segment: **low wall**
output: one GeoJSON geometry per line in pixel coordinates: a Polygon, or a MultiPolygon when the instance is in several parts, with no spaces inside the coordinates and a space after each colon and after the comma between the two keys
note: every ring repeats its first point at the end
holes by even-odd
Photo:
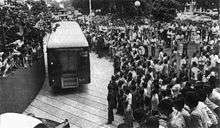
{"type": "Polygon", "coordinates": [[[34,63],[32,67],[18,69],[5,78],[0,78],[0,115],[1,113],[10,112],[16,112],[21,113],[25,110],[35,97],[41,89],[45,79],[45,77],[44,58],[42,57],[41,59],[35,62],[34,63]]]}

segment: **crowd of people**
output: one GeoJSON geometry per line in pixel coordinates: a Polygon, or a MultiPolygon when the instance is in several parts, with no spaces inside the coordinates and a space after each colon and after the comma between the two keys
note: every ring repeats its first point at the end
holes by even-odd
{"type": "Polygon", "coordinates": [[[140,128],[146,128],[215,128],[220,127],[220,90],[218,89],[219,79],[218,75],[219,71],[220,58],[219,53],[220,40],[219,35],[219,25],[213,22],[201,22],[179,21],[175,21],[171,23],[153,23],[148,22],[141,24],[137,24],[137,22],[128,22],[125,20],[119,19],[117,22],[105,21],[103,25],[94,21],[90,22],[80,21],[92,49],[96,51],[99,56],[102,57],[103,51],[103,46],[109,49],[108,55],[113,59],[114,65],[114,73],[107,87],[108,89],[108,123],[111,124],[114,120],[113,108],[117,110],[116,114],[124,116],[124,123],[117,126],[128,128],[133,127],[133,121],[138,122],[140,128]]]}
{"type": "Polygon", "coordinates": [[[0,52],[0,67],[1,71],[0,75],[3,77],[5,77],[13,71],[17,69],[22,67],[27,68],[32,66],[33,62],[37,60],[42,57],[42,48],[39,42],[37,45],[32,46],[28,44],[22,44],[24,43],[20,40],[18,40],[10,44],[14,46],[9,47],[11,48],[0,52]]]}
{"type": "MultiPolygon", "coordinates": [[[[214,22],[196,22],[177,20],[170,23],[152,22],[147,20],[131,19],[112,19],[106,16],[102,17],[98,16],[92,18],[78,20],[85,33],[91,49],[97,53],[99,57],[108,56],[113,60],[114,72],[108,85],[108,94],[107,98],[108,102],[108,125],[114,121],[114,115],[113,110],[116,109],[118,114],[124,117],[124,123],[117,127],[133,128],[133,121],[138,122],[140,128],[216,128],[220,127],[220,91],[218,87],[219,82],[220,60],[220,36],[219,25],[214,22]]],[[[42,56],[42,43],[46,28],[50,29],[50,19],[44,18],[46,14],[41,14],[38,19],[33,20],[28,16],[24,16],[25,12],[14,11],[15,8],[3,7],[6,19],[2,21],[0,27],[1,34],[0,65],[0,75],[6,77],[8,72],[16,68],[32,66],[32,62],[42,56]]]]}
{"type": "Polygon", "coordinates": [[[1,20],[0,30],[1,32],[0,39],[1,37],[0,44],[0,75],[1,77],[5,77],[9,74],[16,69],[23,67],[26,68],[32,66],[32,63],[37,60],[43,55],[42,53],[43,37],[45,36],[46,30],[49,30],[50,26],[50,19],[47,13],[41,13],[36,17],[33,16],[35,15],[30,15],[30,10],[27,9],[29,8],[25,8],[25,5],[17,3],[13,3],[16,5],[4,5],[0,6],[2,16],[3,15],[4,15],[1,20]]]}

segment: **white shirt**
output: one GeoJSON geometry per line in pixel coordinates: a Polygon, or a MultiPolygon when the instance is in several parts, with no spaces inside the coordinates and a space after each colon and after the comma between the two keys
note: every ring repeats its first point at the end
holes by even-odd
{"type": "Polygon", "coordinates": [[[181,29],[184,31],[188,30],[187,29],[187,27],[185,26],[181,26],[181,29]]]}
{"type": "Polygon", "coordinates": [[[140,48],[141,55],[144,55],[145,53],[145,48],[142,46],[138,47],[140,48]]]}
{"type": "Polygon", "coordinates": [[[217,105],[211,101],[209,100],[211,99],[207,98],[206,99],[204,103],[213,111],[220,106],[217,105]]]}
{"type": "Polygon", "coordinates": [[[170,123],[169,128],[185,128],[186,126],[184,118],[182,114],[180,113],[182,112],[178,112],[178,111],[174,109],[172,113],[170,114],[170,118],[169,123],[169,125],[170,123]]]}
{"type": "Polygon", "coordinates": [[[215,26],[215,28],[213,25],[212,30],[212,32],[216,34],[217,32],[218,34],[219,26],[215,26]]]}
{"type": "Polygon", "coordinates": [[[183,64],[186,64],[186,60],[184,59],[182,59],[181,58],[180,63],[181,68],[183,64]]]}
{"type": "Polygon", "coordinates": [[[209,61],[208,60],[205,56],[201,56],[199,59],[199,63],[203,64],[204,66],[205,62],[209,61]]]}
{"type": "Polygon", "coordinates": [[[154,94],[151,99],[151,109],[157,111],[158,110],[159,98],[158,94],[154,94]]]}
{"type": "Polygon", "coordinates": [[[136,71],[131,71],[132,75],[132,78],[136,80],[137,79],[137,75],[136,71]]]}
{"type": "Polygon", "coordinates": [[[218,89],[213,89],[213,90],[210,96],[209,95],[209,99],[217,105],[220,106],[220,93],[216,90],[218,89]]]}
{"type": "Polygon", "coordinates": [[[191,65],[194,61],[195,62],[198,64],[198,60],[199,61],[197,57],[193,57],[191,60],[191,65]]]}
{"type": "Polygon", "coordinates": [[[162,60],[164,55],[163,51],[162,53],[161,51],[159,54],[159,60],[162,60]]]}
{"type": "Polygon", "coordinates": [[[132,95],[133,94],[129,93],[126,98],[126,100],[128,103],[127,110],[130,110],[131,109],[132,101],[132,95]]]}
{"type": "Polygon", "coordinates": [[[216,67],[216,63],[220,63],[220,59],[219,59],[218,55],[212,55],[214,54],[210,55],[211,61],[211,65],[212,67],[216,67]]]}
{"type": "Polygon", "coordinates": [[[144,96],[146,96],[150,98],[151,96],[151,89],[152,81],[150,79],[147,84],[147,88],[144,89],[144,96]]]}
{"type": "Polygon", "coordinates": [[[197,80],[198,80],[198,75],[200,70],[196,67],[194,67],[190,70],[194,73],[194,79],[197,80]]]}
{"type": "Polygon", "coordinates": [[[202,110],[203,115],[204,113],[205,120],[207,124],[209,127],[213,125],[214,123],[214,125],[218,124],[218,122],[217,118],[214,114],[207,106],[207,104],[206,106],[203,102],[199,102],[198,107],[197,105],[198,109],[202,110]]]}

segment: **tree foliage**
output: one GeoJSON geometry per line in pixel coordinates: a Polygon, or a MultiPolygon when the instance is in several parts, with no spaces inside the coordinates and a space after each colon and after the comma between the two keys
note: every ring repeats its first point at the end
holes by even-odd
{"type": "MultiPolygon", "coordinates": [[[[196,4],[197,9],[198,8],[202,8],[203,10],[212,9],[218,8],[218,4],[219,0],[195,0],[196,4]]],[[[181,5],[181,10],[183,10],[186,4],[191,2],[191,0],[175,0],[178,1],[181,5]]]]}
{"type": "Polygon", "coordinates": [[[135,3],[136,0],[129,0],[131,1],[123,0],[125,1],[121,0],[123,1],[118,2],[114,5],[116,5],[116,13],[118,13],[124,16],[137,16],[135,15],[142,16],[149,16],[150,13],[152,9],[152,2],[154,1],[150,0],[146,1],[147,0],[139,0],[141,4],[140,5],[139,7],[136,7],[134,3],[135,3]]]}
{"type": "Polygon", "coordinates": [[[41,43],[46,31],[49,30],[50,26],[50,15],[48,15],[46,4],[41,1],[42,2],[37,2],[31,1],[31,3],[28,0],[27,3],[23,4],[14,2],[8,4],[8,5],[0,7],[0,33],[1,31],[0,38],[0,44],[2,45],[6,45],[11,43],[17,40],[23,40],[25,44],[26,43],[41,43]],[[35,27],[36,23],[40,22],[38,21],[41,21],[43,27],[40,27],[44,29],[41,29],[35,27]],[[28,4],[31,4],[32,8],[28,8],[28,4]]]}
{"type": "MultiPolygon", "coordinates": [[[[108,13],[112,10],[110,9],[114,6],[112,6],[114,2],[114,0],[92,0],[92,9],[94,10],[101,9],[101,10],[104,15],[104,13],[108,13]]],[[[89,14],[89,0],[73,0],[72,3],[72,4],[74,7],[75,8],[81,11],[82,13],[89,14]]]]}
{"type": "Polygon", "coordinates": [[[46,4],[45,1],[41,0],[39,1],[29,1],[29,2],[31,5],[32,6],[30,12],[31,10],[31,12],[34,16],[38,16],[41,12],[47,12],[48,10],[46,9],[48,9],[46,4]]]}
{"type": "Polygon", "coordinates": [[[213,9],[218,8],[218,4],[219,0],[196,0],[196,4],[199,9],[200,7],[205,10],[209,9],[213,9]]]}
{"type": "MultiPolygon", "coordinates": [[[[134,3],[135,3],[136,0],[92,0],[92,8],[93,10],[100,9],[102,14],[112,13],[121,15],[126,16],[144,15],[149,12],[150,12],[151,7],[152,3],[153,0],[139,0],[141,4],[140,7],[135,7],[134,3]]],[[[89,0],[73,0],[72,4],[74,7],[75,8],[80,10],[81,12],[89,14],[89,0]]]]}
{"type": "Polygon", "coordinates": [[[177,2],[174,0],[156,0],[155,2],[154,0],[152,12],[151,15],[152,13],[152,18],[157,21],[169,22],[173,20],[177,15],[177,10],[179,6],[178,2],[177,2]]]}
{"type": "Polygon", "coordinates": [[[53,12],[57,12],[62,9],[59,5],[59,3],[55,1],[51,2],[53,3],[50,3],[49,11],[53,12]]]}
{"type": "Polygon", "coordinates": [[[178,2],[179,6],[179,10],[184,11],[184,9],[186,5],[186,4],[191,2],[191,0],[175,0],[178,2]]]}
{"type": "MultiPolygon", "coordinates": [[[[116,14],[119,16],[126,17],[141,16],[145,16],[149,17],[152,13],[153,18],[156,20],[170,21],[171,20],[175,18],[177,14],[176,13],[176,9],[178,9],[181,4],[174,0],[139,0],[141,4],[140,5],[139,7],[136,7],[134,3],[138,0],[92,0],[92,10],[101,9],[103,14],[110,13],[116,14]]],[[[80,9],[82,11],[80,12],[87,13],[88,15],[89,9],[89,0],[75,0],[73,1],[73,5],[76,9],[80,9]]]]}

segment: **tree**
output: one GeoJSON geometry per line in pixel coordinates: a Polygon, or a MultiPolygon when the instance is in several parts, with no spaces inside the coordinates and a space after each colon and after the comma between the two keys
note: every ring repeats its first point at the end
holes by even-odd
{"type": "Polygon", "coordinates": [[[31,13],[35,16],[37,16],[42,12],[47,12],[48,10],[47,6],[45,2],[46,1],[41,0],[39,1],[31,1],[30,3],[32,6],[31,11],[30,9],[31,13]]]}
{"type": "MultiPolygon", "coordinates": [[[[186,2],[190,1],[188,0],[184,0],[181,2],[177,2],[182,0],[175,1],[177,0],[138,0],[141,3],[139,7],[136,7],[134,4],[136,0],[92,0],[92,10],[101,9],[102,13],[106,14],[110,12],[114,14],[117,14],[118,17],[127,17],[142,16],[149,17],[152,15],[153,20],[166,21],[168,22],[174,19],[177,15],[177,10],[183,10],[186,2]]],[[[89,14],[89,0],[74,0],[72,3],[75,8],[80,10],[83,13],[89,14]]]]}
{"type": "Polygon", "coordinates": [[[217,8],[218,10],[218,4],[219,0],[196,0],[196,4],[199,9],[200,7],[204,10],[206,11],[208,9],[212,9],[217,8]]]}
{"type": "Polygon", "coordinates": [[[184,9],[186,5],[186,4],[191,2],[191,0],[176,0],[180,6],[179,7],[180,10],[183,11],[184,11],[184,9]]]}
{"type": "Polygon", "coordinates": [[[37,2],[31,1],[27,1],[27,3],[32,5],[32,7],[30,10],[27,4],[23,4],[15,2],[13,2],[9,3],[9,7],[8,5],[3,5],[0,9],[0,45],[1,49],[5,50],[7,46],[17,40],[23,40],[25,44],[26,43],[37,43],[42,42],[44,36],[46,32],[46,31],[50,30],[51,25],[50,22],[51,17],[48,12],[47,10],[48,10],[46,5],[44,1],[37,2]],[[39,20],[43,21],[43,28],[44,29],[40,30],[34,26],[39,20]],[[41,17],[38,17],[40,13],[41,17]]]}
{"type": "Polygon", "coordinates": [[[60,9],[61,11],[61,9],[58,2],[54,1],[50,4],[49,10],[52,12],[58,12],[60,9]]]}
{"type": "Polygon", "coordinates": [[[89,1],[87,0],[73,0],[72,3],[72,4],[74,7],[75,8],[79,10],[83,13],[85,14],[89,14],[89,1]]]}
{"type": "MultiPolygon", "coordinates": [[[[134,2],[137,0],[92,0],[92,10],[101,9],[102,14],[112,13],[117,14],[120,16],[131,16],[140,15],[144,15],[147,13],[145,12],[150,12],[151,6],[153,4],[149,4],[153,1],[151,0],[139,0],[141,3],[140,7],[135,7],[134,2]]],[[[81,10],[82,13],[84,13],[88,14],[89,12],[89,0],[73,0],[72,5],[77,9],[81,10]]]]}
{"type": "Polygon", "coordinates": [[[115,9],[115,13],[119,14],[119,16],[133,17],[134,16],[149,16],[150,13],[152,9],[152,6],[153,0],[138,0],[140,2],[140,6],[138,7],[136,7],[134,3],[136,2],[134,1],[138,1],[136,0],[118,0],[114,3],[116,7],[115,9]]]}
{"type": "Polygon", "coordinates": [[[153,7],[151,15],[152,15],[153,20],[165,22],[169,22],[173,20],[174,20],[177,15],[177,10],[180,5],[174,0],[155,0],[153,4],[153,7]]]}

